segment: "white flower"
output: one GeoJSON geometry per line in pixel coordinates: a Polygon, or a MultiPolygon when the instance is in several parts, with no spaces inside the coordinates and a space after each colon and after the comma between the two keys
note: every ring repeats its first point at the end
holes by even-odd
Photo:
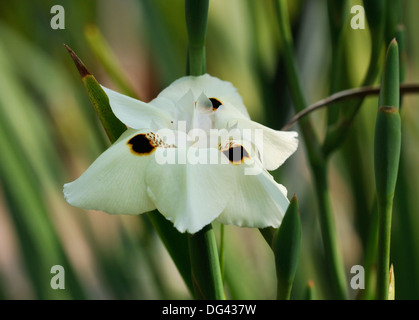
{"type": "Polygon", "coordinates": [[[178,79],[165,89],[151,102],[145,103],[104,88],[114,114],[129,127],[113,145],[97,158],[95,162],[76,180],[63,186],[65,198],[71,205],[86,209],[102,210],[111,214],[126,214],[135,215],[157,209],[181,232],[195,233],[214,220],[227,224],[249,227],[278,227],[289,204],[286,188],[276,182],[266,170],[275,170],[298,148],[297,132],[276,131],[250,120],[242,99],[232,84],[206,74],[198,77],[189,76],[178,79]]]}

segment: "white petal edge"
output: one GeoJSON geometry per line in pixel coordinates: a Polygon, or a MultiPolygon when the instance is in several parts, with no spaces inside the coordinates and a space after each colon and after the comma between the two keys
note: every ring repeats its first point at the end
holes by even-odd
{"type": "Polygon", "coordinates": [[[230,121],[230,125],[235,126],[246,134],[242,137],[247,140],[251,140],[257,148],[261,156],[263,167],[268,170],[275,170],[287,160],[298,148],[298,133],[294,131],[280,131],[269,128],[254,121],[243,119],[237,119],[230,121]],[[246,129],[251,131],[247,134],[246,129]]]}
{"type": "Polygon", "coordinates": [[[229,224],[245,227],[259,228],[272,227],[276,228],[280,226],[284,215],[289,205],[289,201],[286,196],[287,192],[286,188],[282,185],[277,183],[269,173],[262,168],[261,164],[256,161],[254,163],[259,174],[253,175],[245,175],[245,168],[250,169],[249,164],[231,165],[234,172],[235,184],[235,192],[233,197],[228,204],[225,209],[217,219],[218,223],[229,224]]]}
{"type": "Polygon", "coordinates": [[[108,97],[112,111],[118,119],[131,128],[138,129],[151,128],[155,129],[164,128],[168,128],[173,120],[168,113],[152,105],[119,93],[103,86],[102,87],[108,97]],[[158,128],[153,128],[155,126],[158,128]]]}
{"type": "Polygon", "coordinates": [[[244,117],[249,118],[248,112],[238,91],[230,82],[221,80],[208,74],[206,74],[199,76],[189,76],[183,77],[175,81],[162,91],[157,97],[164,97],[174,102],[179,101],[190,89],[196,102],[201,93],[204,93],[209,98],[217,98],[221,103],[237,109],[244,117]]]}
{"type": "Polygon", "coordinates": [[[131,138],[140,133],[147,132],[143,130],[138,130],[128,129],[117,141],[97,158],[93,163],[79,178],[72,182],[64,185],[64,196],[67,202],[73,206],[89,210],[102,210],[111,214],[127,214],[132,215],[144,213],[156,209],[153,203],[149,198],[146,190],[145,177],[146,168],[148,164],[153,157],[153,153],[149,155],[136,155],[130,150],[130,146],[126,144],[131,138]]]}

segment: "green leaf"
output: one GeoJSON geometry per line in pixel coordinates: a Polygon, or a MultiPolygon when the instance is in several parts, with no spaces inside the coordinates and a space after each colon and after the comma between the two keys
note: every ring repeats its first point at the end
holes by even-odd
{"type": "Polygon", "coordinates": [[[9,218],[16,236],[18,250],[24,263],[23,267],[34,290],[35,296],[40,299],[68,299],[73,298],[82,299],[86,297],[84,290],[64,249],[62,242],[53,225],[46,200],[50,200],[42,191],[46,189],[44,183],[49,180],[51,173],[39,166],[34,159],[45,160],[36,150],[43,152],[49,156],[53,155],[47,151],[50,147],[50,140],[42,138],[44,131],[37,131],[41,129],[48,132],[47,122],[39,115],[39,111],[24,89],[20,86],[14,69],[5,50],[0,45],[0,67],[2,71],[0,75],[0,135],[0,179],[6,205],[10,214],[9,218]],[[66,274],[66,290],[52,290],[50,284],[51,276],[51,267],[58,264],[64,267],[66,274]],[[21,131],[17,128],[11,118],[20,113],[21,117],[18,118],[21,131]],[[31,135],[21,136],[23,132],[31,135]],[[26,150],[29,142],[30,149],[26,150]],[[26,132],[22,130],[31,130],[26,132]]]}
{"type": "Polygon", "coordinates": [[[127,128],[113,113],[108,98],[106,94],[100,85],[84,64],[69,46],[65,45],[66,48],[69,52],[80,74],[84,86],[88,94],[90,100],[104,128],[109,139],[113,144],[119,137],[127,128]]]}
{"type": "MultiPolygon", "coordinates": [[[[386,2],[381,0],[373,0],[364,2],[365,11],[368,22],[371,41],[371,49],[369,66],[361,85],[362,87],[372,85],[377,77],[378,73],[378,63],[382,54],[384,41],[384,35],[386,12],[386,2]]],[[[339,105],[333,106],[328,109],[328,117],[329,125],[328,130],[323,147],[325,154],[328,155],[341,146],[349,131],[348,128],[353,121],[355,117],[362,105],[364,97],[350,102],[344,102],[339,105]],[[340,114],[339,120],[335,122],[332,118],[335,120],[338,113],[340,114]],[[332,122],[334,126],[329,126],[332,122]]],[[[342,59],[331,59],[335,62],[332,67],[331,92],[342,90],[344,87],[341,79],[348,79],[347,73],[343,75],[341,70],[344,65],[342,59]]]]}
{"type": "MultiPolygon", "coordinates": [[[[347,25],[348,25],[349,9],[349,2],[346,0],[339,1],[329,0],[327,2],[328,7],[330,31],[331,35],[331,45],[332,49],[330,83],[330,92],[334,93],[342,89],[345,85],[345,81],[347,77],[345,73],[346,69],[342,67],[346,64],[344,51],[345,47],[345,31],[348,30],[347,25]]],[[[338,120],[339,113],[341,108],[337,107],[327,108],[328,127],[333,126],[338,120]]]]}
{"type": "Polygon", "coordinates": [[[405,28],[403,24],[399,24],[397,27],[395,34],[395,37],[399,47],[399,55],[400,63],[399,67],[400,71],[400,83],[402,83],[405,81],[406,73],[407,58],[406,43],[406,32],[405,28]]]}
{"type": "MultiPolygon", "coordinates": [[[[39,182],[35,178],[28,163],[28,158],[24,157],[20,148],[9,125],[0,119],[0,148],[2,152],[0,164],[0,176],[13,222],[20,246],[22,251],[26,269],[31,280],[38,298],[43,299],[51,299],[55,298],[64,299],[74,298],[81,299],[85,298],[85,294],[66,255],[60,240],[49,217],[47,207],[44,201],[43,196],[39,188],[39,182]],[[50,284],[51,277],[50,268],[57,264],[63,265],[66,272],[68,290],[61,290],[57,292],[51,289],[50,284]]],[[[4,119],[2,113],[0,118],[4,119]]]]}
{"type": "MultiPolygon", "coordinates": [[[[330,286],[332,294],[341,299],[345,298],[347,294],[343,262],[338,250],[335,228],[331,208],[330,197],[327,180],[327,160],[321,146],[317,135],[312,124],[308,118],[304,118],[300,123],[308,157],[316,185],[317,198],[320,210],[319,214],[322,236],[326,255],[327,263],[331,277],[330,286]]],[[[302,111],[307,105],[297,70],[296,56],[294,51],[293,42],[288,12],[287,0],[278,0],[273,3],[275,3],[278,17],[279,29],[282,40],[285,65],[288,85],[293,102],[295,110],[302,111]]]]}
{"type": "Polygon", "coordinates": [[[365,1],[364,4],[366,16],[367,17],[370,34],[371,42],[371,49],[370,62],[365,78],[364,78],[362,86],[371,85],[377,77],[378,66],[378,62],[384,45],[384,35],[386,23],[386,1],[378,0],[373,0],[371,1],[365,1]]]}
{"type": "Polygon", "coordinates": [[[275,257],[276,270],[277,274],[277,299],[289,299],[299,260],[301,245],[301,224],[298,206],[297,199],[294,195],[286,212],[282,222],[273,239],[273,249],[275,257]]]}
{"type": "Polygon", "coordinates": [[[187,234],[180,233],[174,228],[172,223],[167,220],[161,213],[156,210],[148,213],[148,217],[166,248],[169,254],[174,262],[180,273],[184,279],[185,283],[190,291],[193,292],[193,288],[191,274],[191,267],[188,249],[188,238],[187,234]]]}
{"type": "Polygon", "coordinates": [[[385,35],[385,39],[386,43],[390,42],[395,36],[397,27],[401,22],[402,24],[402,1],[398,0],[385,0],[386,4],[386,16],[385,35]]]}

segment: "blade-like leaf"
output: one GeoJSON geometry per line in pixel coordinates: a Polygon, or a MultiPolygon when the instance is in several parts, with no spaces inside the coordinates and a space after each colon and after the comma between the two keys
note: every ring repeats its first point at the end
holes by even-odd
{"type": "Polygon", "coordinates": [[[294,195],[286,212],[282,222],[273,239],[273,249],[275,258],[277,277],[277,299],[289,299],[299,260],[301,245],[301,224],[298,206],[297,199],[294,195]]]}

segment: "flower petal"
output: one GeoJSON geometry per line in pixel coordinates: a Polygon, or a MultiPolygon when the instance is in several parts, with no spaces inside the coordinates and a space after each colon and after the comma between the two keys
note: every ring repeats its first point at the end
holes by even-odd
{"type": "Polygon", "coordinates": [[[154,205],[147,195],[145,180],[145,170],[149,162],[154,157],[153,146],[147,144],[147,139],[141,139],[143,133],[148,131],[128,129],[114,144],[98,157],[90,167],[76,180],[70,183],[64,185],[64,195],[67,202],[74,206],[85,209],[102,210],[112,214],[139,214],[155,209],[154,205]]]}
{"type": "Polygon", "coordinates": [[[161,164],[157,161],[148,167],[146,178],[149,195],[160,212],[169,220],[173,222],[175,227],[181,232],[195,233],[214,220],[224,209],[233,194],[231,187],[232,175],[229,166],[221,163],[221,153],[216,149],[208,149],[189,147],[186,155],[181,155],[187,149],[171,149],[159,150],[161,157],[167,157],[171,163],[161,164]],[[207,159],[207,164],[202,160],[207,159]]]}
{"type": "Polygon", "coordinates": [[[164,128],[169,128],[173,120],[168,113],[152,105],[121,94],[102,86],[109,99],[110,105],[115,116],[126,125],[131,128],[138,129],[151,128],[155,129],[164,128]]]}
{"type": "Polygon", "coordinates": [[[297,150],[298,144],[298,133],[294,131],[277,131],[250,120],[246,119],[238,119],[230,121],[229,125],[233,126],[242,131],[242,135],[244,139],[252,141],[255,145],[261,155],[262,164],[266,170],[274,170],[284,163],[286,159],[292,155],[297,150]]]}
{"type": "Polygon", "coordinates": [[[246,107],[245,107],[242,99],[237,90],[230,82],[224,81],[206,74],[199,76],[189,76],[183,77],[175,81],[161,92],[158,97],[164,97],[174,102],[178,101],[191,89],[195,102],[203,92],[209,99],[214,98],[221,104],[233,107],[240,111],[241,114],[247,118],[249,117],[246,107]]]}
{"type": "Polygon", "coordinates": [[[161,110],[165,111],[173,120],[173,128],[178,128],[178,121],[186,122],[185,130],[188,131],[192,128],[191,125],[193,117],[194,111],[194,105],[195,101],[191,90],[189,90],[177,101],[173,101],[165,97],[160,95],[156,98],[152,100],[149,104],[156,107],[161,110]]]}
{"type": "Polygon", "coordinates": [[[259,161],[247,162],[240,164],[231,164],[230,167],[233,172],[235,181],[234,188],[235,193],[233,197],[229,202],[225,209],[216,220],[224,224],[231,224],[244,227],[255,227],[259,228],[272,227],[277,228],[280,224],[288,206],[289,202],[286,196],[286,188],[274,181],[273,177],[264,169],[259,161]]]}

